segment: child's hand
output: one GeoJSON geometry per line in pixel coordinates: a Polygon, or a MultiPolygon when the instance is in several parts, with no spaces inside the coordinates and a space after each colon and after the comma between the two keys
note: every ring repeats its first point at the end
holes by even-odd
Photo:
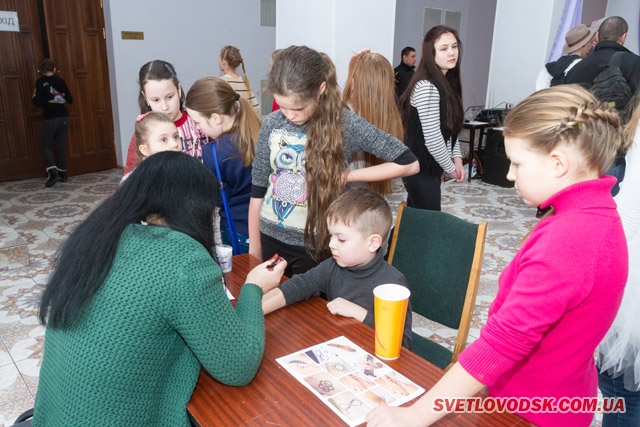
{"type": "Polygon", "coordinates": [[[279,285],[281,278],[286,267],[287,263],[284,259],[277,256],[277,254],[269,260],[257,266],[248,273],[245,282],[248,283],[253,283],[261,287],[264,293],[266,293],[279,285]]]}
{"type": "Polygon", "coordinates": [[[347,300],[343,298],[337,298],[327,303],[327,307],[331,314],[336,315],[340,315],[346,317],[351,317],[356,319],[361,322],[366,318],[367,310],[354,303],[347,300]]]}

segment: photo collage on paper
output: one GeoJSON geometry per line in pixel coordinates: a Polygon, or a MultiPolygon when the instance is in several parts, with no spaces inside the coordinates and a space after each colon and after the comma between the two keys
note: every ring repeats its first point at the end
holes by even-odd
{"type": "Polygon", "coordinates": [[[364,422],[364,416],[372,409],[378,406],[398,406],[421,395],[425,390],[365,351],[345,337],[342,336],[277,359],[277,362],[296,378],[301,383],[310,390],[350,426],[356,426],[364,422]]]}

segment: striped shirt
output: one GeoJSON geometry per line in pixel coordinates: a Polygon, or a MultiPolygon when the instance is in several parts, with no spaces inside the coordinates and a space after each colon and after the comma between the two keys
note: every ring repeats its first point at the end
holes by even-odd
{"type": "Polygon", "coordinates": [[[410,104],[417,109],[425,140],[425,146],[429,152],[446,173],[451,173],[455,171],[455,167],[452,158],[457,157],[462,157],[458,143],[452,148],[452,141],[445,141],[442,135],[440,127],[440,95],[435,85],[427,80],[420,80],[415,86],[410,99],[410,104]]]}
{"type": "Polygon", "coordinates": [[[235,78],[225,74],[221,78],[229,83],[229,84],[239,95],[248,100],[258,114],[260,114],[259,105],[257,100],[252,91],[250,92],[247,86],[244,81],[241,77],[235,78]]]}

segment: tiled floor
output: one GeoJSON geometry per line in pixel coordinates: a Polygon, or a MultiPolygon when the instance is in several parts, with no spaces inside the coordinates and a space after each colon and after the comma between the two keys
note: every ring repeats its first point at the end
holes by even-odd
{"type": "Polygon", "coordinates": [[[44,328],[38,325],[37,313],[40,294],[46,282],[53,254],[69,233],[91,210],[98,203],[115,190],[122,175],[121,169],[73,177],[66,183],[59,183],[51,188],[45,188],[43,179],[28,180],[16,182],[0,183],[0,426],[7,421],[9,426],[21,412],[33,406],[38,382],[38,376],[43,347],[44,328]]]}
{"type": "MultiPolygon", "coordinates": [[[[116,189],[122,174],[120,169],[72,177],[68,183],[58,183],[52,188],[45,188],[42,179],[0,183],[0,421],[11,425],[13,419],[23,411],[33,406],[37,387],[40,362],[42,356],[44,328],[38,325],[37,314],[39,297],[46,280],[53,254],[76,224],[80,222],[94,206],[116,189]]],[[[473,222],[489,221],[482,273],[470,340],[475,339],[486,319],[488,307],[495,296],[498,275],[515,253],[517,243],[536,223],[535,208],[527,207],[513,190],[482,183],[479,179],[468,183],[443,185],[443,210],[473,222]]],[[[449,343],[453,343],[453,334],[417,317],[413,323],[418,333],[449,343]]],[[[404,198],[402,193],[392,196],[392,203],[396,204],[404,198]]]]}

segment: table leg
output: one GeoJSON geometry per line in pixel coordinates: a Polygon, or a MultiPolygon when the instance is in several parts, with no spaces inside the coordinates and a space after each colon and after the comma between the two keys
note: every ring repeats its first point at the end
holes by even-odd
{"type": "Polygon", "coordinates": [[[471,182],[472,176],[472,165],[474,157],[475,137],[475,129],[476,128],[472,127],[469,130],[469,147],[468,170],[468,182],[471,182]]]}

